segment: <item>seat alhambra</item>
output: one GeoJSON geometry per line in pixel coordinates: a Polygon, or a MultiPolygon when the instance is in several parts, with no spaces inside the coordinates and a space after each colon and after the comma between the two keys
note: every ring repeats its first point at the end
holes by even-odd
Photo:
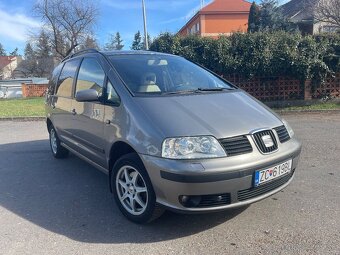
{"type": "Polygon", "coordinates": [[[161,215],[165,209],[189,213],[218,211],[245,206],[270,196],[284,188],[292,181],[298,162],[301,146],[289,124],[261,103],[242,90],[207,69],[178,56],[153,52],[133,51],[101,52],[94,50],[87,50],[73,54],[63,60],[55,69],[51,78],[46,99],[47,121],[51,150],[55,158],[65,158],[70,151],[108,175],[111,192],[121,212],[129,219],[138,223],[149,222],[161,215]]]}

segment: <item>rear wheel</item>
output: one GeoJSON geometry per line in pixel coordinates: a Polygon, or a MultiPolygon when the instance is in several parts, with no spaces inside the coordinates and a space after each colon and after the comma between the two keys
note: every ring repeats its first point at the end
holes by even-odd
{"type": "Polygon", "coordinates": [[[116,163],[113,168],[113,173],[111,177],[111,185],[117,205],[125,217],[134,222],[139,223],[147,223],[159,217],[165,211],[156,202],[156,197],[151,182],[142,162],[136,153],[131,153],[121,157],[116,163]]]}
{"type": "Polygon", "coordinates": [[[64,158],[68,156],[69,152],[67,149],[61,146],[60,141],[55,130],[53,126],[52,125],[49,131],[49,135],[50,145],[52,153],[55,158],[64,158]]]}

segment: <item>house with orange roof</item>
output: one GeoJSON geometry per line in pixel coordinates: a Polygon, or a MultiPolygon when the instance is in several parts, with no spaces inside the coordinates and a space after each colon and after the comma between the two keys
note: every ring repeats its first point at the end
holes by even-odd
{"type": "Polygon", "coordinates": [[[18,66],[18,65],[22,60],[23,59],[19,56],[0,56],[0,80],[2,80],[12,78],[14,77],[14,73],[16,70],[18,66]]]}
{"type": "Polygon", "coordinates": [[[178,33],[183,36],[192,35],[198,35],[204,37],[212,37],[216,38],[220,35],[229,35],[235,32],[246,32],[248,27],[248,18],[250,10],[251,3],[244,0],[215,0],[203,8],[199,11],[182,27],[178,33]]]}

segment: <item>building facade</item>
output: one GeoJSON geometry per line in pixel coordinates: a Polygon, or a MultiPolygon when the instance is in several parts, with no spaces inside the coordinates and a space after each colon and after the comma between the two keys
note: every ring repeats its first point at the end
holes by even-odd
{"type": "Polygon", "coordinates": [[[235,32],[246,32],[248,27],[248,19],[251,3],[243,0],[216,0],[206,6],[199,11],[182,27],[178,33],[183,36],[192,35],[197,35],[205,37],[212,37],[216,38],[221,35],[229,35],[235,32]]]}
{"type": "Polygon", "coordinates": [[[0,56],[0,80],[14,78],[14,73],[18,66],[22,60],[23,59],[19,56],[0,56]]]}
{"type": "Polygon", "coordinates": [[[285,4],[280,7],[283,14],[290,21],[297,25],[302,34],[310,34],[314,35],[326,32],[337,32],[338,28],[333,25],[323,22],[318,21],[315,17],[315,9],[317,5],[319,0],[291,0],[285,4]]]}

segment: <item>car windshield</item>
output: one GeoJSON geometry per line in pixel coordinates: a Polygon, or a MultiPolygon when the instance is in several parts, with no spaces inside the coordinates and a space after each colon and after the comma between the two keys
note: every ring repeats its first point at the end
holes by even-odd
{"type": "Polygon", "coordinates": [[[154,94],[158,95],[162,95],[182,93],[201,93],[205,91],[220,91],[234,89],[233,86],[197,65],[180,57],[167,55],[137,54],[132,55],[120,55],[110,56],[110,59],[113,65],[129,89],[136,95],[154,94]]]}

